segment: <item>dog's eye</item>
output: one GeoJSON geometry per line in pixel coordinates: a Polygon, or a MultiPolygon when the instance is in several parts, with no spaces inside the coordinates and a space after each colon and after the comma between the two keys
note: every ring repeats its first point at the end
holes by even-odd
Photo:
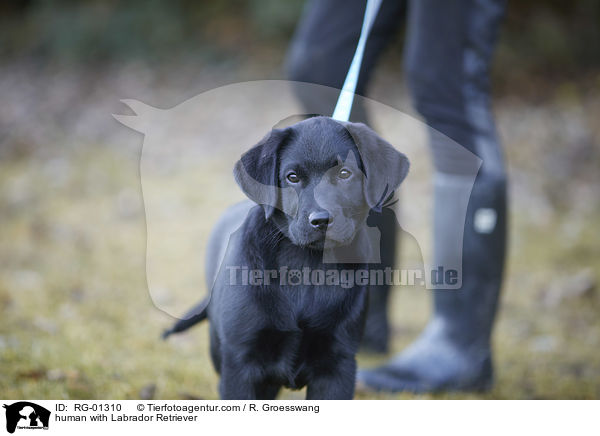
{"type": "Polygon", "coordinates": [[[352,174],[352,172],[346,168],[342,168],[338,173],[338,177],[342,179],[348,179],[352,174]]]}
{"type": "Polygon", "coordinates": [[[296,173],[292,172],[289,172],[286,177],[289,182],[294,184],[299,182],[300,180],[300,179],[296,173]]]}

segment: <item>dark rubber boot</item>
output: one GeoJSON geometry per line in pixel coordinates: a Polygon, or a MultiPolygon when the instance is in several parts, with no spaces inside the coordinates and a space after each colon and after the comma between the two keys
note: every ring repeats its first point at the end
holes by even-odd
{"type": "MultiPolygon", "coordinates": [[[[462,266],[462,288],[458,290],[434,290],[434,316],[418,339],[403,352],[384,365],[375,369],[358,371],[358,389],[393,392],[402,391],[421,392],[488,389],[492,384],[493,378],[490,337],[498,303],[505,253],[506,217],[506,185],[504,177],[487,175],[480,172],[471,193],[464,228],[462,266]]],[[[460,188],[460,176],[448,176],[459,181],[437,180],[435,188],[436,201],[435,222],[436,259],[442,258],[453,248],[442,246],[448,238],[440,237],[458,231],[451,217],[461,215],[453,210],[456,190],[460,188]]],[[[469,183],[461,189],[470,189],[469,183]]]]}
{"type": "MultiPolygon", "coordinates": [[[[361,345],[361,351],[373,353],[387,353],[389,349],[390,325],[389,327],[388,305],[390,290],[390,285],[380,285],[378,286],[371,286],[369,290],[369,303],[364,333],[361,345]]],[[[388,207],[384,207],[380,212],[371,211],[367,222],[367,226],[379,228],[381,236],[380,247],[380,252],[381,264],[371,265],[374,268],[383,270],[387,267],[394,267],[395,263],[397,235],[398,236],[396,215],[392,209],[388,207]]]]}

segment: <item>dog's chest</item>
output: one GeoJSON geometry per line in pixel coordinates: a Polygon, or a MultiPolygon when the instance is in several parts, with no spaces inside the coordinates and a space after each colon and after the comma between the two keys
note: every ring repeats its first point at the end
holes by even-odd
{"type": "Polygon", "coordinates": [[[280,304],[277,319],[285,322],[274,324],[262,331],[260,340],[269,351],[261,354],[262,364],[269,373],[283,385],[293,389],[301,388],[318,372],[334,368],[340,356],[340,341],[345,344],[352,343],[355,339],[358,346],[358,338],[348,337],[347,326],[354,326],[358,329],[360,323],[358,314],[362,308],[366,291],[358,288],[343,288],[339,285],[311,284],[310,270],[303,269],[298,266],[297,270],[301,271],[300,279],[302,284],[288,284],[279,287],[280,304]]]}
{"type": "Polygon", "coordinates": [[[262,344],[255,349],[260,349],[259,362],[263,373],[271,380],[289,388],[296,389],[301,388],[306,385],[308,380],[314,376],[316,370],[327,370],[328,366],[334,367],[336,357],[335,344],[337,340],[336,323],[330,318],[310,310],[306,311],[298,306],[295,306],[299,309],[293,323],[288,324],[289,329],[283,329],[279,326],[268,327],[257,332],[256,344],[262,344]]]}
{"type": "Polygon", "coordinates": [[[361,323],[366,297],[366,289],[354,285],[351,280],[355,268],[351,265],[323,264],[322,254],[308,251],[284,242],[276,250],[273,257],[264,266],[272,271],[276,271],[276,279],[263,291],[257,307],[261,314],[261,327],[254,332],[250,341],[253,351],[250,355],[252,363],[261,367],[261,372],[274,382],[293,388],[300,388],[320,371],[333,370],[340,356],[354,355],[360,338],[361,323]]]}
{"type": "Polygon", "coordinates": [[[278,282],[276,286],[280,301],[295,324],[301,328],[306,328],[334,324],[336,319],[331,317],[333,312],[338,312],[352,296],[350,296],[352,284],[346,279],[350,274],[350,270],[340,268],[333,264],[322,263],[321,258],[311,254],[302,256],[298,254],[294,256],[285,256],[285,265],[282,261],[278,263],[278,282]]]}

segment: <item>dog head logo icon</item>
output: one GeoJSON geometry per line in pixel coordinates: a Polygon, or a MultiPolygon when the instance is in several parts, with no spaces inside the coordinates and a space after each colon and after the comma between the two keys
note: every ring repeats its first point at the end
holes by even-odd
{"type": "Polygon", "coordinates": [[[47,429],[49,425],[50,411],[43,407],[31,402],[21,401],[8,405],[4,405],[6,416],[6,428],[9,433],[14,433],[17,428],[22,429],[47,429]]]}

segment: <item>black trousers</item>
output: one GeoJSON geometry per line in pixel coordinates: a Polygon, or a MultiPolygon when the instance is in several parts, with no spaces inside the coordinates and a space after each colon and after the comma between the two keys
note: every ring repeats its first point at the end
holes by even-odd
{"type": "MultiPolygon", "coordinates": [[[[448,137],[480,157],[486,170],[497,172],[499,177],[504,174],[503,160],[490,108],[489,85],[490,62],[495,44],[498,27],[504,11],[504,0],[383,0],[366,46],[357,89],[357,94],[364,95],[379,55],[402,25],[406,16],[407,27],[404,54],[404,66],[407,83],[417,110],[432,128],[443,135],[432,135],[431,142],[436,170],[448,173],[460,173],[464,170],[452,155],[445,152],[444,136],[448,137]]],[[[366,2],[362,0],[310,0],[307,4],[288,53],[287,65],[288,77],[293,80],[341,88],[358,42],[366,2]]],[[[317,107],[321,115],[330,115],[335,107],[336,99],[317,94],[303,93],[300,97],[312,108],[317,107]]],[[[351,119],[364,122],[368,117],[359,105],[353,109],[351,119]]]]}
{"type": "MultiPolygon", "coordinates": [[[[494,292],[484,293],[474,291],[482,287],[482,277],[500,276],[503,268],[506,175],[502,153],[490,106],[490,65],[498,29],[505,7],[505,0],[383,0],[367,43],[356,94],[364,95],[380,54],[405,21],[406,33],[404,52],[404,69],[408,87],[415,107],[428,125],[434,166],[437,172],[452,175],[473,174],[473,161],[467,162],[450,142],[458,143],[479,157],[482,161],[473,192],[484,192],[483,199],[472,200],[466,221],[470,223],[476,208],[484,206],[497,209],[499,224],[493,235],[482,236],[465,227],[465,242],[462,254],[463,264],[468,266],[463,275],[462,309],[444,312],[461,313],[454,318],[469,317],[481,313],[483,318],[481,336],[489,337],[494,316],[500,279],[494,281],[494,292]],[[491,304],[478,304],[477,299],[487,299],[491,304]],[[490,261],[485,253],[495,254],[490,261]]],[[[362,0],[309,0],[289,50],[287,61],[288,76],[291,80],[341,88],[358,42],[366,3],[362,0]]],[[[384,286],[379,292],[372,292],[364,343],[374,349],[385,350],[389,333],[386,308],[389,290],[384,286]]],[[[445,235],[458,233],[461,229],[445,223],[453,221],[452,212],[438,199],[447,199],[448,195],[443,186],[436,187],[436,202],[434,214],[434,252],[452,254],[453,247],[444,247],[445,235]]],[[[337,100],[336,93],[303,91],[297,95],[311,111],[331,116],[337,100]]],[[[382,248],[382,261],[385,266],[395,265],[396,220],[382,218],[382,222],[377,224],[391,243],[382,248]]],[[[367,115],[359,102],[353,108],[350,120],[367,122],[367,115]]],[[[436,292],[434,301],[442,307],[445,300],[459,294],[442,295],[436,292]]],[[[459,305],[454,299],[446,305],[459,305]]]]}

